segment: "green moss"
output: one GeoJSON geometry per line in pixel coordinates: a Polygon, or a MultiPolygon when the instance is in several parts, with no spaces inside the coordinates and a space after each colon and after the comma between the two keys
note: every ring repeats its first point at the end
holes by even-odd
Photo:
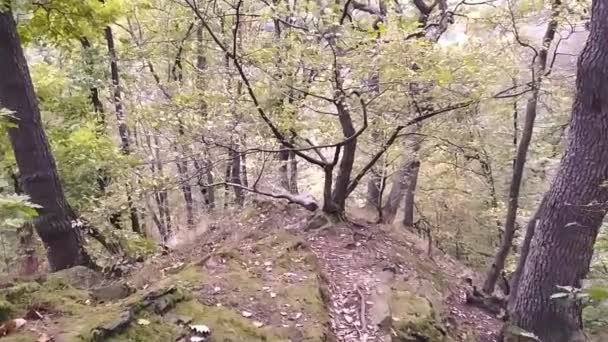
{"type": "Polygon", "coordinates": [[[144,312],[122,333],[107,339],[104,341],[111,342],[138,342],[161,341],[174,341],[177,336],[177,331],[175,327],[164,321],[160,316],[148,312],[144,312]],[[138,323],[138,319],[144,319],[150,324],[143,325],[138,323]]]}
{"type": "Polygon", "coordinates": [[[392,318],[392,327],[396,335],[395,342],[405,342],[415,340],[416,337],[423,337],[427,340],[432,341],[445,341],[445,336],[437,326],[433,309],[431,303],[425,298],[416,295],[406,291],[395,290],[392,294],[389,302],[392,318]]]}
{"type": "Polygon", "coordinates": [[[11,318],[11,313],[13,312],[14,308],[12,304],[4,299],[0,297],[0,322],[6,321],[7,320],[11,318]]]}
{"type": "Polygon", "coordinates": [[[7,289],[3,291],[5,296],[8,301],[13,302],[17,301],[25,295],[39,290],[40,286],[38,283],[29,282],[25,283],[20,283],[7,289]]]}
{"type": "Polygon", "coordinates": [[[178,304],[174,312],[180,315],[188,316],[193,318],[192,324],[204,324],[210,328],[214,341],[230,342],[251,341],[283,341],[286,339],[281,336],[286,333],[280,328],[266,327],[258,328],[254,326],[252,321],[243,317],[237,312],[229,308],[223,307],[216,307],[206,306],[195,301],[190,301],[178,304]]]}

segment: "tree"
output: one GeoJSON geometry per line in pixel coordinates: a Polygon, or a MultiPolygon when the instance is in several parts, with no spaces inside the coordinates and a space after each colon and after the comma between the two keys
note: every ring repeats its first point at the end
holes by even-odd
{"type": "MultiPolygon", "coordinates": [[[[517,214],[520,190],[529,147],[532,139],[536,117],[537,116],[541,85],[546,72],[549,49],[554,39],[558,25],[558,16],[561,3],[560,0],[555,0],[553,3],[551,18],[547,26],[543,39],[541,49],[537,50],[526,43],[522,43],[524,47],[528,47],[532,49],[534,54],[531,73],[533,77],[532,85],[533,89],[526,105],[526,111],[522,135],[518,145],[513,167],[513,172],[509,189],[508,206],[501,243],[490,268],[483,286],[484,292],[491,294],[494,290],[498,278],[504,267],[505,262],[512,244],[515,235],[517,214]]],[[[521,38],[516,37],[517,41],[521,38]]],[[[514,30],[517,36],[517,30],[514,30]]]]}
{"type": "Polygon", "coordinates": [[[581,305],[575,301],[562,302],[552,297],[558,290],[557,286],[581,287],[581,281],[588,273],[594,245],[599,229],[607,210],[608,192],[605,183],[608,178],[608,73],[608,45],[605,40],[608,35],[608,0],[594,0],[592,4],[590,32],[587,42],[579,58],[576,85],[576,93],[571,116],[567,146],[555,178],[536,213],[534,234],[531,240],[528,254],[525,259],[515,294],[510,300],[511,324],[537,335],[542,341],[551,342],[582,341],[586,340],[582,330],[581,305]]]}
{"type": "Polygon", "coordinates": [[[35,220],[35,227],[46,248],[51,270],[55,271],[77,265],[90,263],[89,258],[84,249],[80,230],[75,226],[76,216],[66,199],[58,176],[56,166],[42,125],[37,101],[15,22],[10,9],[6,9],[0,13],[0,69],[3,76],[0,81],[0,105],[13,112],[15,127],[7,129],[19,171],[21,186],[33,203],[41,207],[35,220]]]}

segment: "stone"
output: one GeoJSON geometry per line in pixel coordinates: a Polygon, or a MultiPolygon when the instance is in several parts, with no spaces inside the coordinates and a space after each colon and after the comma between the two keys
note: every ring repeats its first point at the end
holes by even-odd
{"type": "Polygon", "coordinates": [[[109,302],[125,298],[134,292],[134,289],[124,283],[116,282],[111,284],[95,288],[91,292],[91,297],[98,302],[109,302]]]}
{"type": "Polygon", "coordinates": [[[70,286],[79,289],[89,289],[98,286],[103,282],[104,278],[102,274],[88,268],[84,266],[76,266],[71,268],[63,270],[53,273],[48,276],[48,280],[57,279],[70,286]]]}

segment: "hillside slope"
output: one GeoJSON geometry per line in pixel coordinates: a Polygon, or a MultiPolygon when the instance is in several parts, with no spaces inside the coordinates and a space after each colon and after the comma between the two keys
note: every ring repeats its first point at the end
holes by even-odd
{"type": "Polygon", "coordinates": [[[404,229],[361,222],[330,224],[311,230],[309,214],[292,207],[265,203],[262,207],[244,213],[238,218],[221,220],[211,225],[205,233],[178,246],[170,253],[150,258],[131,269],[128,274],[116,279],[101,279],[97,273],[81,268],[67,270],[36,281],[5,284],[0,291],[0,309],[14,317],[24,317],[29,321],[20,330],[2,339],[7,342],[34,341],[294,341],[495,341],[500,322],[478,309],[465,305],[465,277],[475,278],[475,273],[436,250],[428,256],[426,242],[404,229]],[[189,328],[203,329],[209,327],[210,335],[189,328]]]}

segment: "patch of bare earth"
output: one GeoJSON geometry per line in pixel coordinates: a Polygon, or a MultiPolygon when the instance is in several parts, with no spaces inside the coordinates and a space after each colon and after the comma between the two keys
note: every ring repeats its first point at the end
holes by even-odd
{"type": "Polygon", "coordinates": [[[440,319],[451,337],[459,341],[472,341],[489,342],[498,341],[497,336],[501,321],[477,308],[465,304],[466,285],[462,280],[463,275],[472,272],[439,252],[435,252],[432,258],[427,255],[426,243],[413,234],[404,231],[395,233],[395,228],[369,224],[350,224],[344,223],[308,237],[310,247],[316,256],[322,273],[328,284],[330,295],[328,306],[332,331],[337,341],[343,342],[380,341],[387,342],[391,341],[391,335],[381,332],[372,314],[374,304],[373,294],[386,284],[385,273],[393,273],[395,278],[408,289],[427,298],[436,306],[441,307],[441,315],[440,319]],[[432,284],[442,291],[433,293],[427,284],[432,284]]]}

